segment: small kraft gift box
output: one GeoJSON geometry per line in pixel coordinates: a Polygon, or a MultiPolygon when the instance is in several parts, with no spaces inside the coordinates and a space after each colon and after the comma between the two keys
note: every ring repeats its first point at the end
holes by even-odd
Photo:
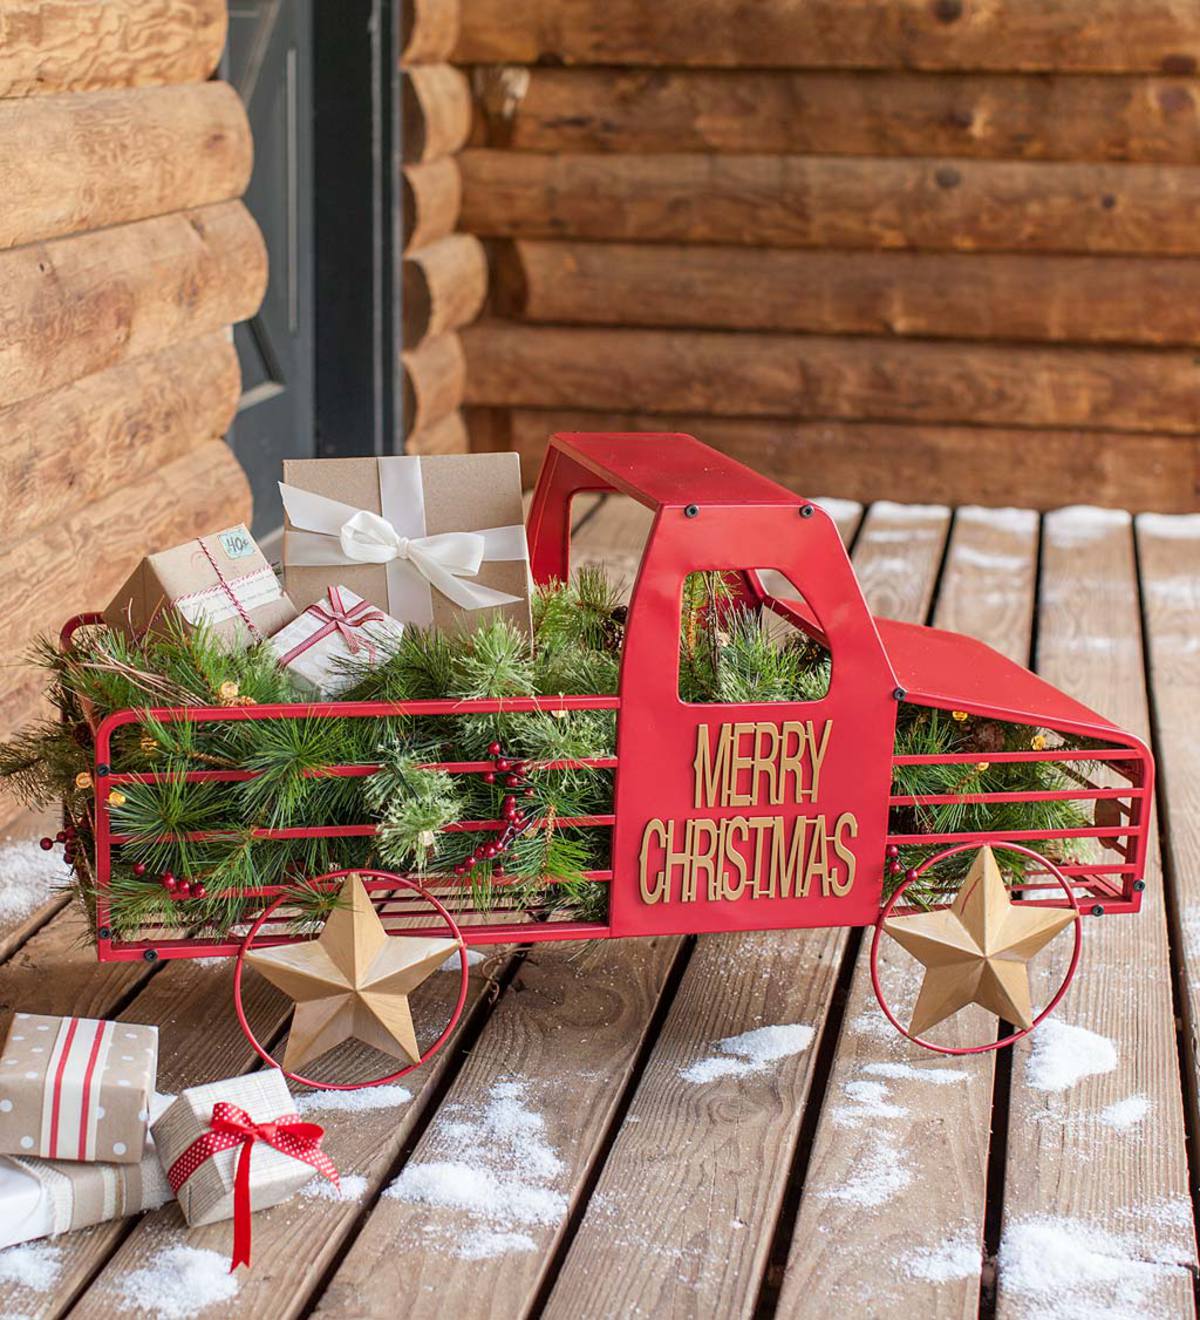
{"type": "Polygon", "coordinates": [[[244,647],[262,641],[294,619],[297,611],[284,592],[275,573],[244,525],[238,525],[145,557],[103,613],[107,625],[141,635],[165,623],[168,616],[186,630],[204,624],[217,636],[244,647]]]}
{"type": "Polygon", "coordinates": [[[328,589],[325,599],[311,605],[270,639],[281,666],[287,668],[299,687],[316,696],[333,697],[354,683],[362,669],[374,665],[391,653],[388,645],[400,639],[404,626],[344,586],[338,585],[328,589]],[[358,666],[346,664],[350,658],[362,661],[358,666]]]}
{"type": "MultiPolygon", "coordinates": [[[[136,1164],[92,1163],[7,1156],[0,1156],[0,1248],[82,1228],[159,1207],[175,1198],[158,1158],[152,1139],[148,1139],[141,1160],[136,1164]]],[[[151,1100],[151,1120],[155,1119],[175,1097],[155,1095],[151,1100]]]]}
{"type": "Polygon", "coordinates": [[[162,1163],[188,1225],[197,1226],[234,1218],[234,1264],[249,1263],[251,1213],[285,1201],[319,1173],[338,1186],[337,1171],[320,1145],[324,1130],[317,1125],[301,1122],[282,1073],[277,1069],[266,1070],[184,1090],[153,1126],[153,1137],[162,1163]]]}
{"type": "Polygon", "coordinates": [[[0,1153],[58,1160],[136,1164],[143,1158],[157,1068],[158,1032],[155,1026],[15,1013],[0,1058],[0,1153]]]}
{"type": "Polygon", "coordinates": [[[285,461],[281,491],[285,512],[283,561],[286,590],[301,610],[324,598],[330,586],[345,586],[401,623],[451,632],[472,631],[493,612],[528,634],[530,630],[530,578],[521,497],[519,458],[513,453],[285,461]]]}

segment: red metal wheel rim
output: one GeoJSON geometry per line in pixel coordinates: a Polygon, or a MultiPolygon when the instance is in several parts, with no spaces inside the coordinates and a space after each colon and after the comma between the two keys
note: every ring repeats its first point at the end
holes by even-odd
{"type": "Polygon", "coordinates": [[[878,957],[884,925],[904,891],[933,865],[961,852],[978,849],[976,843],[967,843],[953,846],[929,858],[898,886],[886,903],[876,920],[870,954],[870,969],[872,985],[877,1000],[886,1018],[899,1033],[917,1045],[930,1051],[955,1056],[981,1054],[1009,1046],[1031,1033],[1061,1002],[1075,975],[1081,955],[1082,935],[1082,921],[1078,901],[1068,882],[1056,866],[1043,856],[1028,848],[1014,843],[992,845],[993,849],[1019,853],[1041,864],[1057,881],[1065,893],[1074,916],[1074,943],[1071,958],[1064,978],[1054,996],[1028,1027],[1014,1032],[995,1041],[972,1046],[956,1047],[939,1045],[913,1034],[900,1023],[893,1013],[884,996],[879,976],[878,957]]]}
{"type": "Polygon", "coordinates": [[[278,895],[256,919],[247,932],[237,956],[234,975],[234,999],[235,1009],[242,1031],[255,1053],[271,1067],[278,1067],[292,1081],[317,1089],[345,1091],[385,1085],[395,1082],[423,1064],[441,1048],[459,1022],[466,1000],[469,975],[467,949],[457,923],[439,900],[414,881],[396,874],[372,869],[351,868],[327,873],[310,883],[317,886],[357,874],[368,891],[402,888],[412,890],[432,906],[447,925],[453,938],[459,941],[460,981],[458,997],[448,1022],[439,1036],[416,1061],[391,1074],[364,1082],[340,1083],[314,1080],[285,1070],[264,1048],[255,1035],[246,1016],[242,996],[242,977],[245,957],[262,925],[289,895],[278,895]]]}

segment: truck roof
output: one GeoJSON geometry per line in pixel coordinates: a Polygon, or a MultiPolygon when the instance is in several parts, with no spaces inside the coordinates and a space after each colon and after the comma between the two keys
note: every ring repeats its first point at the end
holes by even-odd
{"type": "Polygon", "coordinates": [[[551,443],[621,492],[652,509],[695,505],[750,505],[795,506],[806,502],[803,498],[684,433],[556,433],[551,443]]]}

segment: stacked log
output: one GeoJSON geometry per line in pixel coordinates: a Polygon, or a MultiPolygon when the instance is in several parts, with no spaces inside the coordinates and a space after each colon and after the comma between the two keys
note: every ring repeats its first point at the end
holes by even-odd
{"type": "MultiPolygon", "coordinates": [[[[240,371],[227,327],[255,313],[266,286],[266,256],[260,233],[241,201],[253,164],[249,125],[237,94],[224,83],[207,81],[219,60],[227,24],[225,0],[84,0],[68,6],[43,0],[9,0],[0,7],[0,171],[8,186],[0,226],[0,488],[5,496],[0,530],[0,651],[17,661],[37,634],[54,633],[71,613],[100,607],[145,553],[250,517],[248,484],[224,439],[240,397],[240,371]]],[[[38,709],[42,676],[17,670],[0,697],[0,735],[38,709]]]]}
{"type": "Polygon", "coordinates": [[[1190,218],[1200,203],[1200,9],[1170,2],[1153,6],[1132,26],[1121,0],[995,0],[867,0],[849,7],[832,0],[713,0],[698,23],[674,0],[647,7],[636,0],[466,0],[454,60],[471,70],[477,98],[471,148],[461,156],[462,226],[487,242],[492,275],[488,320],[463,331],[469,423],[477,447],[511,444],[530,460],[565,409],[576,428],[689,429],[755,463],[757,444],[776,478],[808,493],[1025,503],[1047,508],[1074,499],[1169,510],[1198,507],[1200,240],[1190,218]]]}
{"type": "Polygon", "coordinates": [[[404,49],[402,54],[404,149],[402,205],[405,247],[401,276],[404,447],[411,453],[465,452],[469,446],[461,409],[465,386],[464,361],[458,331],[475,319],[484,304],[488,282],[487,260],[479,238],[457,231],[463,190],[457,157],[472,130],[472,94],[466,75],[448,61],[460,32],[460,0],[421,0],[405,7],[404,49]]]}

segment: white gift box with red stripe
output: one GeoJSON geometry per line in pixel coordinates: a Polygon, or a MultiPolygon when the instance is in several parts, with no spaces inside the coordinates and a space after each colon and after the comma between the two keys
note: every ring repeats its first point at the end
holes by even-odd
{"type": "Polygon", "coordinates": [[[280,664],[288,669],[301,687],[316,696],[334,697],[354,683],[359,673],[386,658],[403,631],[403,625],[344,586],[328,587],[325,597],[314,603],[269,639],[279,658],[280,664]]]}
{"type": "Polygon", "coordinates": [[[0,1058],[0,1153],[56,1160],[136,1164],[143,1158],[157,1067],[158,1033],[155,1026],[18,1013],[13,1018],[0,1058]]]}

